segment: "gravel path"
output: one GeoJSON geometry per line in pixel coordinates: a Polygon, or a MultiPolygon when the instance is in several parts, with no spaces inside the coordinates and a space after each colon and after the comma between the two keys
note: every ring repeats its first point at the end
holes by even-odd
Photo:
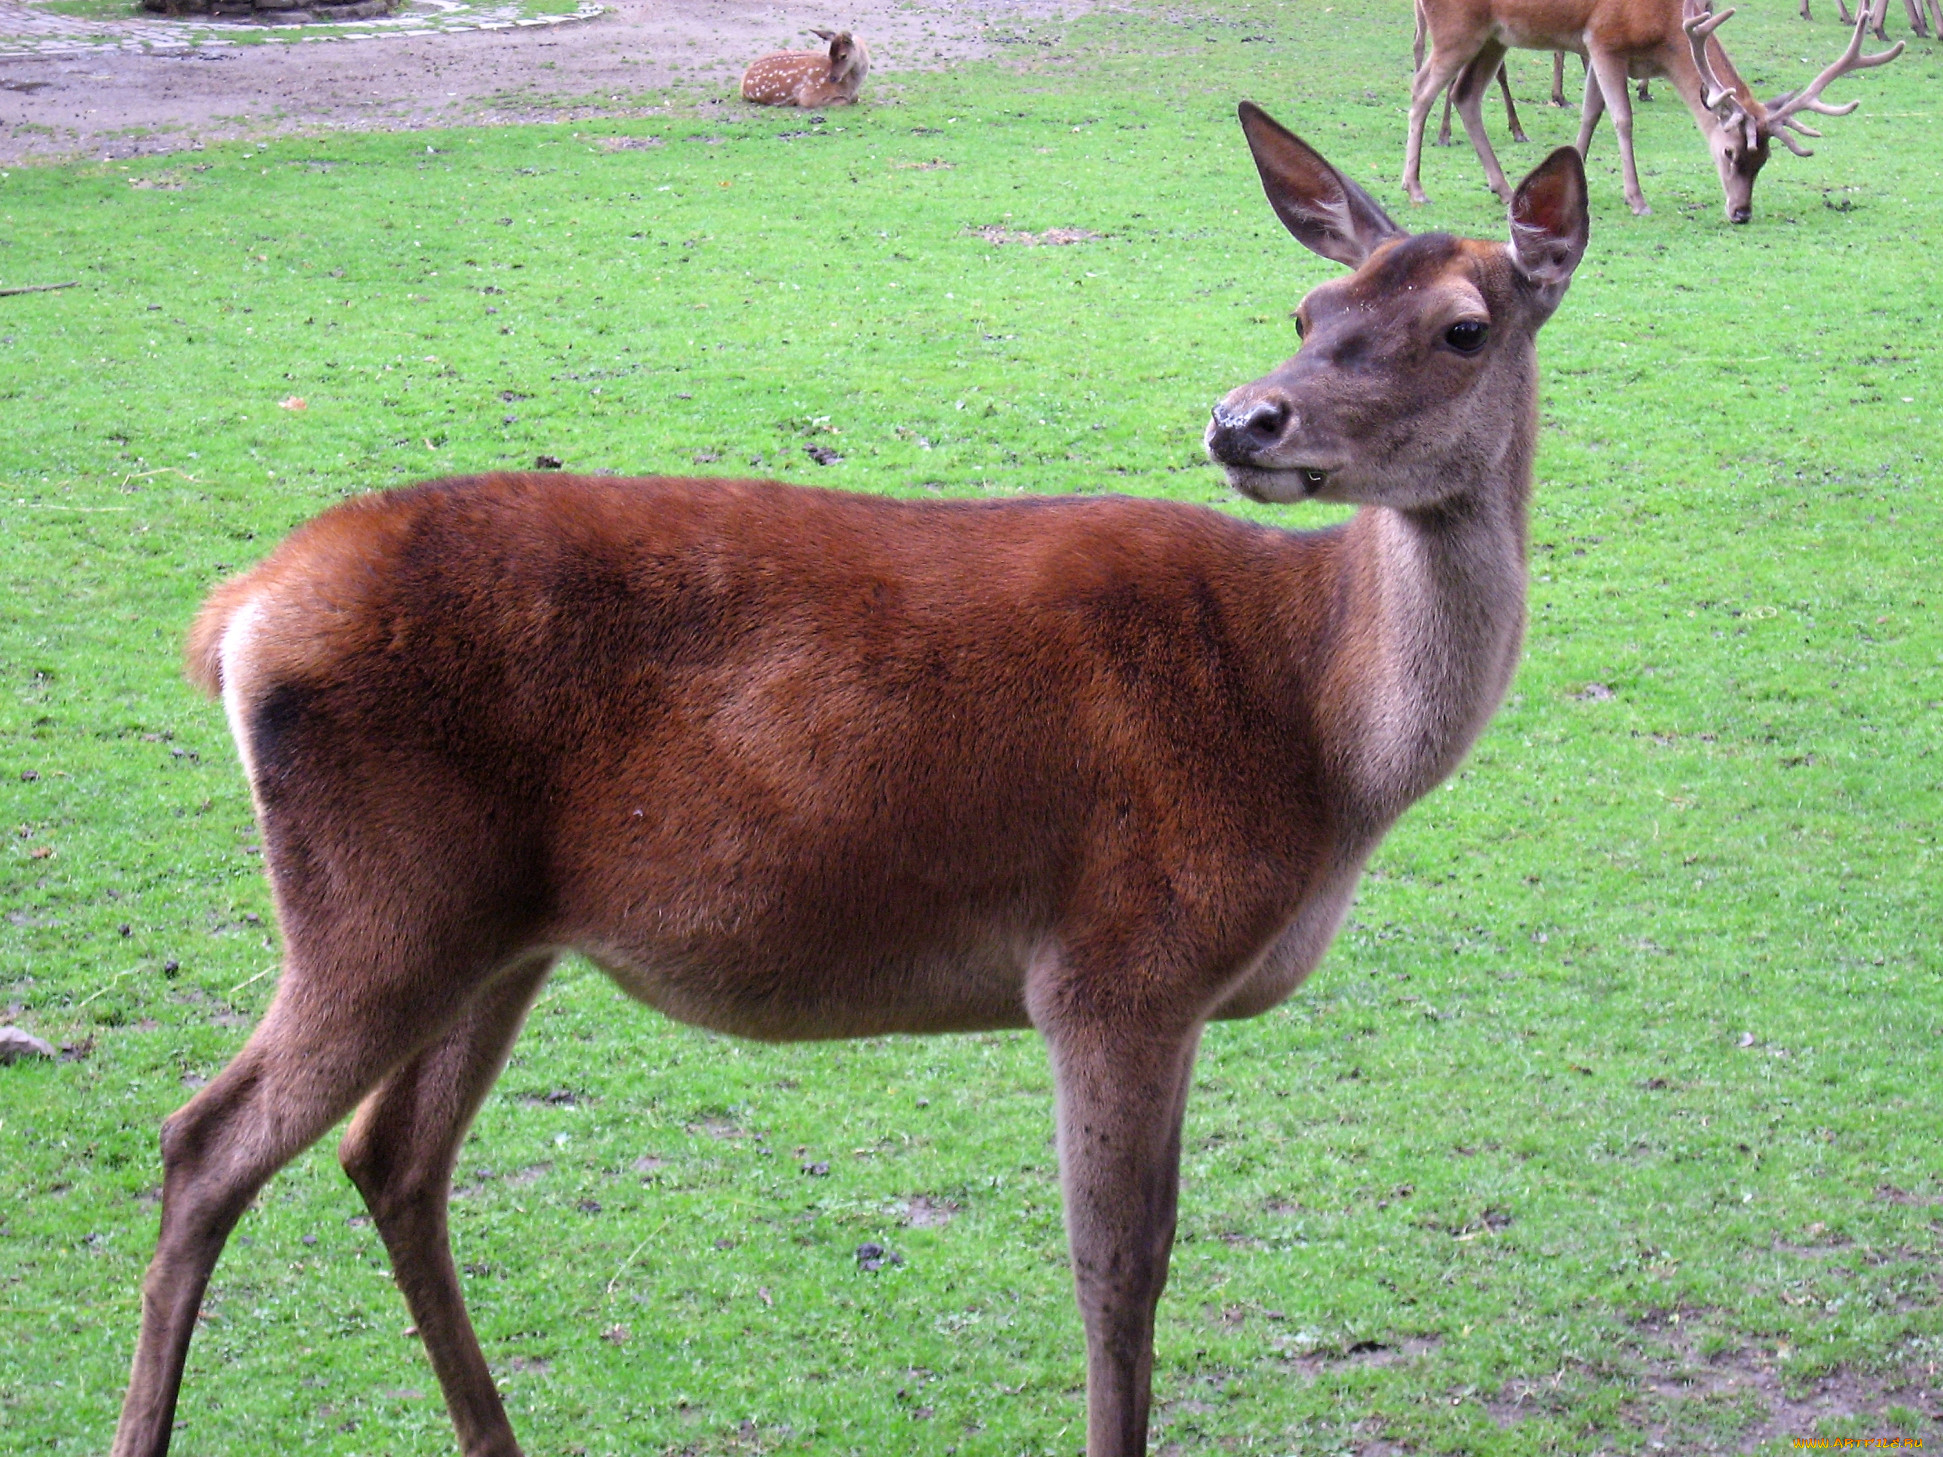
{"type": "Polygon", "coordinates": [[[610,0],[606,13],[568,23],[518,24],[489,5],[441,16],[430,4],[353,39],[307,39],[236,45],[205,20],[189,34],[214,39],[185,48],[179,24],[158,19],[79,22],[10,0],[0,0],[0,165],[61,156],[123,157],[189,150],[222,138],[654,113],[647,95],[673,84],[728,98],[746,61],[767,50],[811,44],[810,26],[847,26],[867,39],[874,61],[864,100],[881,78],[1048,41],[1061,20],[1089,8],[1096,0],[993,0],[916,4],[890,0],[845,0],[841,6],[786,0],[610,0]]]}

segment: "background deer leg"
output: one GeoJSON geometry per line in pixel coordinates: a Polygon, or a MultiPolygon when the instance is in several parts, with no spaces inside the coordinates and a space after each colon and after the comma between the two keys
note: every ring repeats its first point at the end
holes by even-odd
{"type": "Polygon", "coordinates": [[[1904,0],[1913,33],[1920,38],[1927,38],[1930,33],[1922,5],[1922,0],[1904,0]]]}
{"type": "Polygon", "coordinates": [[[1434,44],[1425,65],[1415,75],[1408,125],[1403,184],[1411,201],[1420,204],[1428,201],[1419,179],[1423,136],[1430,110],[1463,68],[1464,60],[1438,51],[1434,44]]]}
{"type": "Polygon", "coordinates": [[[1575,146],[1583,158],[1589,154],[1589,146],[1598,122],[1605,109],[1604,96],[1598,85],[1596,76],[1588,64],[1586,72],[1581,124],[1575,146]]]}
{"type": "Polygon", "coordinates": [[[385,977],[359,966],[359,975],[338,974],[292,950],[273,1004],[241,1052],[209,1085],[163,1124],[163,1210],[157,1248],[144,1281],[140,1336],[113,1450],[114,1457],[159,1457],[167,1448],[184,1364],[208,1280],[232,1228],[264,1182],[346,1113],[369,1088],[437,1031],[454,1010],[436,975],[385,977]]]}
{"type": "Polygon", "coordinates": [[[393,1073],[361,1104],[339,1148],[340,1162],[361,1192],[390,1254],[395,1280],[405,1298],[438,1379],[466,1457],[516,1457],[520,1450],[469,1320],[451,1256],[447,1219],[451,1172],[464,1133],[503,1066],[533,1000],[553,965],[552,955],[541,955],[516,963],[473,1002],[447,1035],[393,1073]]]}
{"type": "MultiPolygon", "coordinates": [[[[1648,215],[1650,211],[1639,185],[1632,139],[1632,116],[1626,64],[1622,58],[1602,50],[1593,50],[1590,56],[1590,76],[1596,80],[1598,90],[1611,111],[1620,149],[1626,201],[1635,215],[1648,215]]],[[[1586,123],[1582,122],[1581,135],[1588,135],[1586,123]]]]}
{"type": "Polygon", "coordinates": [[[1155,1310],[1165,1283],[1176,1224],[1181,1123],[1199,1029],[1169,1039],[1138,1030],[1139,1045],[1128,1047],[1126,1029],[1117,1022],[1111,1027],[1063,1025],[1046,1027],[1056,1086],[1059,1155],[1071,1259],[1087,1344],[1088,1457],[1145,1457],[1150,1406],[1155,1310]]]}
{"type": "MultiPolygon", "coordinates": [[[[1887,40],[1885,26],[1888,0],[1874,0],[1870,27],[1873,34],[1879,40],[1887,40]]],[[[1859,0],[1860,4],[1866,0],[1859,0]]]]}
{"type": "Polygon", "coordinates": [[[1553,107],[1564,108],[1567,103],[1564,91],[1565,52],[1555,50],[1552,57],[1552,87],[1549,102],[1553,107]]]}
{"type": "MultiPolygon", "coordinates": [[[[1854,22],[1854,16],[1850,14],[1845,0],[1837,0],[1839,17],[1842,24],[1852,26],[1854,22]]],[[[1867,3],[1867,0],[1858,0],[1858,3],[1867,3]]]]}
{"type": "Polygon", "coordinates": [[[1439,131],[1435,140],[1435,146],[1444,147],[1450,146],[1452,137],[1451,129],[1452,109],[1452,88],[1447,88],[1444,94],[1444,101],[1439,131]]]}
{"type": "Polygon", "coordinates": [[[1508,202],[1513,194],[1490,143],[1482,120],[1482,105],[1492,77],[1499,71],[1505,52],[1501,44],[1491,40],[1484,46],[1460,75],[1453,89],[1456,109],[1486,175],[1487,183],[1498,196],[1508,202]]]}
{"type": "Polygon", "coordinates": [[[1520,125],[1508,80],[1507,66],[1501,61],[1497,71],[1497,79],[1504,101],[1509,129],[1515,142],[1523,144],[1529,143],[1529,139],[1520,125]]]}

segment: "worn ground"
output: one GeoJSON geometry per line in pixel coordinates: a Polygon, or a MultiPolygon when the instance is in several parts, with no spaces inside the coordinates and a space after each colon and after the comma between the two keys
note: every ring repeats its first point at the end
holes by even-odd
{"type": "Polygon", "coordinates": [[[469,123],[641,115],[658,110],[670,89],[714,91],[729,99],[743,65],[766,50],[812,44],[809,27],[842,24],[868,40],[874,63],[866,95],[881,102],[901,74],[1002,52],[1010,47],[1046,48],[1034,26],[1091,8],[1088,0],[985,0],[917,6],[893,0],[610,0],[610,13],[597,19],[535,30],[404,36],[329,45],[275,41],[169,54],[126,52],[0,61],[0,165],[61,156],[116,158],[191,150],[213,140],[325,131],[439,127],[469,123]]]}

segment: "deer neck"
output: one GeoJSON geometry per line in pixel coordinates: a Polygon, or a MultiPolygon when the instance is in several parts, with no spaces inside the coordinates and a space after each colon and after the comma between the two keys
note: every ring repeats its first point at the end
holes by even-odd
{"type": "Polygon", "coordinates": [[[1346,527],[1328,702],[1335,706],[1333,758],[1343,769],[1345,819],[1376,834],[1453,770],[1504,696],[1517,663],[1525,625],[1527,518],[1534,436],[1530,405],[1513,437],[1474,481],[1433,508],[1409,510],[1367,506],[1346,527]]]}

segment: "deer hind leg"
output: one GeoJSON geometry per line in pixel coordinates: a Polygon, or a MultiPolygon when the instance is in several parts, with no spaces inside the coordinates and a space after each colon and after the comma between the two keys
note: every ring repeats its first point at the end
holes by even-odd
{"type": "Polygon", "coordinates": [[[1453,88],[1455,106],[1476,154],[1485,172],[1487,183],[1496,194],[1508,202],[1513,191],[1495,155],[1483,123],[1482,104],[1492,78],[1498,71],[1505,53],[1504,46],[1492,40],[1484,46],[1459,76],[1453,88]]]}
{"type": "Polygon", "coordinates": [[[1595,87],[1611,111],[1620,150],[1626,200],[1635,215],[1647,215],[1650,211],[1639,185],[1633,145],[1631,101],[1626,63],[1623,58],[1605,50],[1593,49],[1590,54],[1588,89],[1588,120],[1582,121],[1581,136],[1589,141],[1592,119],[1590,101],[1595,87]]]}
{"type": "Polygon", "coordinates": [[[1887,40],[1885,28],[1888,0],[1873,0],[1873,6],[1870,27],[1873,34],[1878,40],[1887,40]]]}
{"type": "Polygon", "coordinates": [[[1463,69],[1468,57],[1438,50],[1433,39],[1431,54],[1415,76],[1409,113],[1403,185],[1412,202],[1421,204],[1427,201],[1420,179],[1421,153],[1429,112],[1463,69]]]}
{"type": "Polygon", "coordinates": [[[1549,103],[1552,107],[1562,108],[1568,105],[1564,92],[1565,52],[1556,50],[1552,55],[1552,85],[1549,103]]]}
{"type": "Polygon", "coordinates": [[[1920,38],[1927,38],[1930,33],[1923,7],[1923,0],[1905,0],[1906,9],[1913,34],[1920,38]]]}
{"type": "Polygon", "coordinates": [[[156,1251],[144,1280],[139,1341],[113,1450],[114,1457],[158,1457],[167,1450],[187,1350],[210,1275],[234,1225],[263,1184],[353,1107],[361,1097],[455,1013],[455,998],[421,967],[349,968],[338,958],[293,944],[281,984],[268,1012],[238,1055],[209,1085],[163,1124],[164,1177],[161,1226],[156,1251]]]}
{"type": "Polygon", "coordinates": [[[1199,1033],[1198,1025],[1168,1037],[1118,1021],[1105,1026],[1065,1019],[1044,1029],[1051,1053],[1056,1087],[1059,1156],[1072,1267],[1087,1347],[1087,1457],[1143,1457],[1147,1450],[1156,1308],[1165,1284],[1177,1218],[1181,1122],[1199,1033]]]}
{"type": "Polygon", "coordinates": [[[1497,71],[1497,81],[1501,91],[1505,107],[1509,129],[1515,142],[1522,144],[1529,144],[1529,138],[1520,125],[1508,79],[1508,71],[1506,65],[1501,61],[1497,71]]]}
{"type": "Polygon", "coordinates": [[[362,1102],[340,1145],[339,1160],[362,1194],[391,1257],[394,1277],[410,1309],[467,1457],[518,1457],[519,1448],[468,1317],[451,1254],[447,1221],[451,1172],[467,1127],[498,1075],[554,959],[548,952],[517,961],[470,1004],[445,1036],[398,1069],[362,1102]]]}
{"type": "Polygon", "coordinates": [[[1439,147],[1448,147],[1452,140],[1452,130],[1451,125],[1453,106],[1451,89],[1447,88],[1444,95],[1441,122],[1434,144],[1439,147]]]}

